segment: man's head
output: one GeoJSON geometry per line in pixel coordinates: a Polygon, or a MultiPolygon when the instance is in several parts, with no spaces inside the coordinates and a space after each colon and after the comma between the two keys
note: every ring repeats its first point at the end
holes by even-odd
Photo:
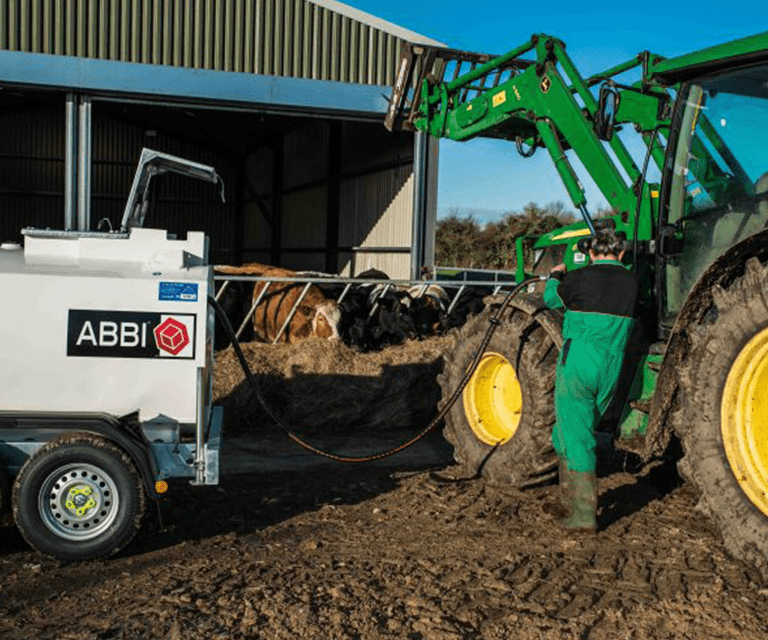
{"type": "Polygon", "coordinates": [[[624,254],[626,244],[626,235],[622,232],[618,232],[611,228],[596,230],[595,236],[591,240],[589,252],[591,260],[600,259],[612,259],[621,260],[624,254]]]}

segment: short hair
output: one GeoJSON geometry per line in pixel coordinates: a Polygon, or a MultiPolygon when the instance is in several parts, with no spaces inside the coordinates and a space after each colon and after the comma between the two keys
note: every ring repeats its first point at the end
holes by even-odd
{"type": "Polygon", "coordinates": [[[613,255],[617,256],[626,249],[626,234],[622,231],[616,231],[611,228],[603,228],[596,231],[591,243],[590,250],[597,255],[613,255]]]}

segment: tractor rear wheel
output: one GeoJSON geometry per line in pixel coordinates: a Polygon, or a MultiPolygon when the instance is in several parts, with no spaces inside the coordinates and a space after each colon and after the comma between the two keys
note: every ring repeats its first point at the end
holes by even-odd
{"type": "MultiPolygon", "coordinates": [[[[550,439],[554,420],[554,387],[558,348],[540,325],[524,312],[514,310],[497,328],[476,371],[465,388],[461,397],[445,417],[444,435],[454,448],[454,458],[469,472],[481,475],[490,483],[501,486],[520,487],[544,481],[556,475],[557,459],[550,439]]],[[[490,313],[486,312],[471,319],[458,333],[454,352],[446,356],[445,372],[438,378],[445,399],[459,386],[475,355],[489,326],[490,313]]]]}
{"type": "Polygon", "coordinates": [[[140,526],[144,510],[145,496],[140,478],[130,457],[118,447],[104,438],[84,433],[73,433],[50,441],[30,457],[22,467],[15,481],[13,491],[13,510],[16,523],[26,541],[38,551],[63,560],[77,561],[108,556],[118,552],[133,538],[140,526]]]}
{"type": "Polygon", "coordinates": [[[719,528],[729,551],[751,563],[768,576],[768,269],[753,258],[747,264],[745,273],[726,290],[718,287],[713,291],[714,306],[705,323],[693,335],[689,363],[684,376],[685,390],[681,395],[683,457],[679,464],[680,473],[700,491],[699,509],[711,517],[719,528]]]}

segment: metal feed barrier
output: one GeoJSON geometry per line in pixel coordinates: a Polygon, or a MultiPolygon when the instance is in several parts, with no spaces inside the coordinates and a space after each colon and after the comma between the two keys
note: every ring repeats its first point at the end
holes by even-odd
{"type": "Polygon", "coordinates": [[[445,315],[451,315],[463,293],[469,287],[492,288],[494,296],[504,288],[515,286],[514,280],[506,282],[497,280],[491,281],[462,280],[454,282],[447,280],[403,280],[359,279],[336,276],[326,276],[313,272],[300,272],[294,277],[266,277],[243,275],[216,274],[214,278],[216,282],[224,282],[215,297],[219,302],[231,282],[242,281],[257,283],[266,283],[259,294],[254,300],[246,316],[237,329],[235,336],[239,339],[273,283],[293,283],[304,286],[272,343],[276,344],[289,325],[298,308],[312,285],[344,285],[342,292],[336,302],[341,304],[353,286],[367,285],[380,286],[379,290],[375,292],[374,303],[368,317],[373,317],[379,306],[379,300],[394,287],[405,288],[420,286],[419,296],[423,294],[431,284],[439,286],[449,295],[450,302],[445,315]]]}

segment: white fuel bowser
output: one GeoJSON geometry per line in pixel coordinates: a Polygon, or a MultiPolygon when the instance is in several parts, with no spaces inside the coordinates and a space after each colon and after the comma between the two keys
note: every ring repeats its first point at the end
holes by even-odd
{"type": "Polygon", "coordinates": [[[176,239],[163,230],[143,228],[150,177],[168,170],[220,183],[213,168],[145,149],[119,232],[103,232],[24,229],[24,246],[8,243],[0,247],[0,293],[4,302],[0,325],[0,475],[14,480],[12,493],[0,482],[0,500],[11,498],[15,522],[26,540],[39,551],[70,561],[111,555],[126,545],[138,531],[148,498],[157,498],[167,489],[168,478],[189,477],[193,484],[218,484],[222,412],[211,406],[214,315],[207,298],[213,291],[213,275],[208,263],[208,240],[202,232],[188,232],[185,239],[176,239]]]}

